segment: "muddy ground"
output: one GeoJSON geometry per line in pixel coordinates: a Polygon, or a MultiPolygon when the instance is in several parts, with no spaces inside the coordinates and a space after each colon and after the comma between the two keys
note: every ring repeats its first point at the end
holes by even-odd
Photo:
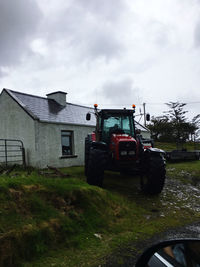
{"type": "MultiPolygon", "coordinates": [[[[164,240],[180,238],[200,238],[200,221],[178,228],[170,229],[165,232],[158,234],[149,239],[128,244],[127,247],[120,248],[106,259],[106,264],[102,265],[108,267],[114,266],[116,267],[121,266],[125,267],[134,266],[137,259],[144,249],[150,247],[151,245],[164,240]]],[[[163,191],[160,196],[160,200],[163,206],[166,207],[166,210],[173,207],[174,209],[174,216],[176,216],[176,211],[182,209],[186,208],[196,212],[200,212],[200,181],[189,184],[185,184],[178,180],[171,178],[167,177],[163,191]],[[170,194],[172,197],[168,198],[170,194]]],[[[183,173],[183,177],[187,175],[186,173],[183,173]]],[[[165,215],[161,213],[160,216],[165,216],[165,215]]]]}

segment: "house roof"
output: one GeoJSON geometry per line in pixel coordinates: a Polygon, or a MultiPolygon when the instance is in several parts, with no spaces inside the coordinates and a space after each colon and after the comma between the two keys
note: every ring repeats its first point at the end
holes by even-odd
{"type": "Polygon", "coordinates": [[[57,123],[71,124],[80,125],[94,126],[96,122],[95,114],[94,116],[93,112],[93,108],[91,108],[79,105],[68,103],[67,102],[65,108],[59,104],[54,100],[33,95],[22,93],[7,89],[3,89],[30,115],[34,119],[39,120],[44,122],[57,123]],[[89,111],[92,114],[90,122],[86,120],[86,115],[89,111]]]}
{"type": "MultiPolygon", "coordinates": [[[[55,123],[59,123],[79,125],[94,126],[96,125],[96,119],[94,113],[94,109],[92,108],[79,105],[66,102],[66,106],[59,105],[55,100],[47,98],[37,96],[23,93],[7,89],[3,89],[3,91],[6,91],[33,119],[38,120],[44,122],[55,123]],[[86,120],[86,115],[89,111],[91,114],[91,120],[89,121],[86,120]]],[[[149,130],[137,122],[136,123],[136,128],[142,131],[147,131],[149,130]]]]}

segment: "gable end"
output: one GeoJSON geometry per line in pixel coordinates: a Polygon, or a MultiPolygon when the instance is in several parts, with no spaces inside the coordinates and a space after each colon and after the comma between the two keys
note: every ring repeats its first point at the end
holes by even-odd
{"type": "Polygon", "coordinates": [[[35,120],[39,120],[39,118],[33,114],[30,110],[28,110],[24,104],[8,89],[4,88],[2,91],[0,97],[3,93],[4,92],[5,92],[19,105],[31,118],[35,120]]]}

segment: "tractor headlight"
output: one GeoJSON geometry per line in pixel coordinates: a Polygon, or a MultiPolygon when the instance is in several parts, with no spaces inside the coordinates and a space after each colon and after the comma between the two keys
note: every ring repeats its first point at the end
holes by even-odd
{"type": "Polygon", "coordinates": [[[129,155],[133,156],[134,154],[135,156],[135,151],[129,151],[129,155]]]}
{"type": "Polygon", "coordinates": [[[119,153],[123,156],[127,155],[127,151],[122,151],[119,153]]]}

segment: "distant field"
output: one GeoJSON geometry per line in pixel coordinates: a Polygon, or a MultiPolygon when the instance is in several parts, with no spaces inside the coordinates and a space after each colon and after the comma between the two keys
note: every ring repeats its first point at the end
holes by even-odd
{"type": "MultiPolygon", "coordinates": [[[[172,143],[160,142],[155,142],[155,147],[162,149],[166,151],[176,150],[177,148],[176,143],[172,143]]],[[[191,142],[187,142],[189,143],[185,143],[183,146],[183,148],[187,149],[189,151],[194,150],[198,149],[196,150],[200,150],[200,143],[197,143],[195,144],[191,142]]]]}

